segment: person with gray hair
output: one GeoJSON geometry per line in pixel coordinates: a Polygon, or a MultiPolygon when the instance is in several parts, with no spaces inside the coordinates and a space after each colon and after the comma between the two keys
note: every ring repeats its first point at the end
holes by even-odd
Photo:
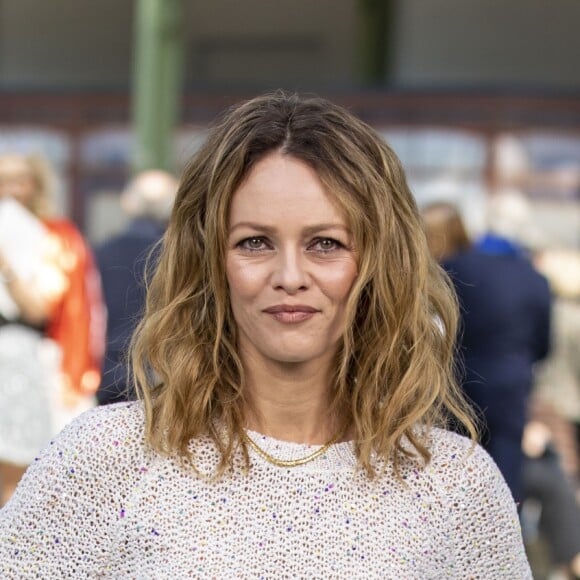
{"type": "Polygon", "coordinates": [[[99,404],[106,404],[131,399],[124,363],[125,353],[136,322],[143,308],[145,297],[144,275],[148,256],[162,236],[169,218],[177,189],[177,180],[169,173],[159,170],[149,170],[135,176],[121,193],[121,208],[129,219],[128,226],[119,234],[102,244],[96,251],[96,259],[101,272],[104,294],[108,312],[107,344],[104,361],[102,379],[97,395],[99,404]]]}
{"type": "Polygon", "coordinates": [[[162,224],[166,224],[170,216],[177,188],[177,181],[173,175],[161,170],[148,170],[137,175],[128,183],[121,195],[121,206],[127,215],[134,219],[150,219],[162,224]]]}

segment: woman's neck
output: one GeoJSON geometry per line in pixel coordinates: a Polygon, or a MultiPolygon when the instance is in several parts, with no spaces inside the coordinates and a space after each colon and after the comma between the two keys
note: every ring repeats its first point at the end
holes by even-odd
{"type": "Polygon", "coordinates": [[[343,422],[335,415],[330,412],[331,401],[330,370],[318,365],[299,365],[259,364],[255,363],[246,365],[246,419],[248,428],[277,439],[308,444],[324,444],[335,437],[343,426],[343,422]]]}

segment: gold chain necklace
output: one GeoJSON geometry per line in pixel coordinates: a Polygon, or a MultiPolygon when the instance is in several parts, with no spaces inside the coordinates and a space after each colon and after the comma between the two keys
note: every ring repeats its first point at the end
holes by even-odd
{"type": "Polygon", "coordinates": [[[304,457],[292,460],[287,460],[279,459],[273,456],[260,447],[245,431],[244,433],[244,439],[255,452],[268,462],[278,467],[294,467],[306,464],[321,456],[333,445],[339,441],[345,431],[343,430],[331,440],[312,453],[304,457]]]}

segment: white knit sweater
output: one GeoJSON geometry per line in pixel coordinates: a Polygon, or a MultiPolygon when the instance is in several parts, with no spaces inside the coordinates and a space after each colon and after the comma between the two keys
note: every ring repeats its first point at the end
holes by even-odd
{"type": "MultiPolygon", "coordinates": [[[[239,469],[215,482],[202,478],[176,460],[161,457],[143,446],[144,419],[141,404],[131,403],[91,410],[67,427],[31,466],[11,502],[0,513],[0,577],[5,578],[168,578],[391,578],[402,579],[453,578],[511,579],[532,578],[523,549],[516,510],[508,490],[494,463],[480,447],[471,453],[469,441],[440,429],[433,432],[432,462],[426,469],[409,468],[404,471],[404,484],[397,481],[390,469],[374,481],[355,469],[356,462],[351,443],[334,444],[325,455],[301,467],[278,468],[251,454],[253,465],[248,476],[239,469]]],[[[264,448],[279,458],[297,458],[313,451],[308,446],[284,442],[249,433],[264,448]]],[[[210,473],[218,457],[209,439],[192,442],[202,471],[210,473]]]]}

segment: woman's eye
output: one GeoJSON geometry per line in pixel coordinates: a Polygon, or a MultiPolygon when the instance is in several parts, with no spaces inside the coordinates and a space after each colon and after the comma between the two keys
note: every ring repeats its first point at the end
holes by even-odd
{"type": "Polygon", "coordinates": [[[243,240],[238,244],[242,249],[249,250],[253,251],[262,250],[266,248],[265,240],[260,237],[251,237],[243,240]]]}
{"type": "Polygon", "coordinates": [[[311,248],[316,251],[327,252],[332,251],[338,249],[342,247],[341,243],[331,238],[319,238],[313,242],[311,248]]]}

